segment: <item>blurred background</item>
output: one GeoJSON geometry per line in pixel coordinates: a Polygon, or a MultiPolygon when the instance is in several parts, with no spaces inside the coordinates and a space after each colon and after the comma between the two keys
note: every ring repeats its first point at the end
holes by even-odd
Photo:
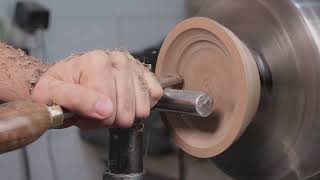
{"type": "MultiPolygon", "coordinates": [[[[47,63],[53,63],[70,55],[95,49],[119,49],[128,50],[142,61],[154,64],[161,44],[167,33],[180,21],[195,14],[204,2],[203,0],[92,0],[42,0],[26,1],[0,0],[0,40],[24,50],[31,55],[41,58],[47,63]]],[[[34,143],[23,149],[0,155],[0,180],[100,180],[104,171],[107,158],[108,134],[106,129],[82,132],[77,128],[73,127],[65,130],[51,130],[34,143]]],[[[220,179],[218,180],[229,179],[208,160],[192,158],[182,153],[170,142],[168,133],[162,123],[159,114],[153,113],[146,123],[145,140],[145,166],[147,170],[149,179],[220,179]]]]}

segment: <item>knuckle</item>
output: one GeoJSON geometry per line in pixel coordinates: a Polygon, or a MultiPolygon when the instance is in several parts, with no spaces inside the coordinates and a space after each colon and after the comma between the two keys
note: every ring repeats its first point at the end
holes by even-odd
{"type": "Polygon", "coordinates": [[[124,53],[125,55],[125,53],[119,50],[114,50],[109,53],[113,56],[122,56],[124,53]]]}
{"type": "Polygon", "coordinates": [[[104,56],[104,58],[107,54],[104,50],[98,49],[97,50],[93,50],[88,53],[89,55],[96,56],[104,56]]]}
{"type": "Polygon", "coordinates": [[[91,63],[95,61],[100,61],[109,59],[108,58],[108,56],[106,52],[102,50],[93,50],[88,52],[83,56],[81,56],[81,58],[82,60],[87,62],[88,60],[89,58],[90,60],[89,62],[91,63]]]}
{"type": "Polygon", "coordinates": [[[113,52],[112,57],[112,61],[113,67],[117,69],[128,68],[130,63],[128,62],[130,62],[128,58],[124,53],[120,52],[113,52]]]}

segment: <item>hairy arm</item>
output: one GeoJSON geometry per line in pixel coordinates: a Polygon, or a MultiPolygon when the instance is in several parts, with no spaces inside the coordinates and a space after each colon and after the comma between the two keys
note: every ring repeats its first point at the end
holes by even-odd
{"type": "Polygon", "coordinates": [[[14,49],[14,48],[3,43],[0,43],[0,101],[7,101],[27,99],[31,99],[31,91],[35,84],[37,80],[47,69],[48,65],[42,63],[38,60],[32,57],[28,56],[21,50],[14,49]]]}
{"type": "Polygon", "coordinates": [[[64,59],[51,66],[42,63],[36,59],[27,55],[20,50],[17,50],[0,42],[0,101],[29,100],[44,104],[58,104],[78,114],[81,118],[77,118],[70,124],[85,128],[115,125],[119,127],[130,127],[136,118],[146,118],[149,114],[151,109],[162,96],[163,92],[162,88],[155,76],[133,57],[128,52],[96,50],[64,59]]]}

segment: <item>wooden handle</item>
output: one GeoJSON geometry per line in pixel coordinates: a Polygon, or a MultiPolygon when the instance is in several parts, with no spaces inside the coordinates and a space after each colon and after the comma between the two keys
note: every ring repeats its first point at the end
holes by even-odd
{"type": "Polygon", "coordinates": [[[31,143],[37,139],[50,127],[51,121],[51,117],[47,107],[45,105],[37,104],[32,102],[24,101],[19,101],[15,102],[11,102],[0,105],[0,153],[2,153],[17,149],[31,143]]]}

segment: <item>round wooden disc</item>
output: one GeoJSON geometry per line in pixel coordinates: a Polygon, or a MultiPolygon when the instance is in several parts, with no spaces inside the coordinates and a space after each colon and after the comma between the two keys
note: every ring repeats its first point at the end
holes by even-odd
{"type": "Polygon", "coordinates": [[[189,90],[204,91],[210,94],[214,100],[214,112],[209,118],[203,118],[171,113],[165,113],[165,123],[171,130],[175,143],[185,151],[194,156],[204,158],[211,157],[220,154],[225,150],[240,136],[247,126],[255,113],[259,104],[260,92],[260,84],[259,73],[253,57],[248,49],[233,33],[216,22],[207,18],[197,17],[183,21],[171,31],[164,42],[159,55],[156,68],[156,74],[159,76],[172,73],[180,74],[184,80],[183,89],[189,90]]]}

